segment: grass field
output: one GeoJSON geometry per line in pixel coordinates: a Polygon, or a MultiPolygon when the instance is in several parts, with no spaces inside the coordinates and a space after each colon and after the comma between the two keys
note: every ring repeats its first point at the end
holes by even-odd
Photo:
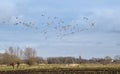
{"type": "Polygon", "coordinates": [[[110,64],[106,65],[98,64],[41,64],[32,66],[28,66],[28,65],[23,64],[21,65],[20,65],[19,69],[15,68],[14,70],[11,66],[1,65],[0,68],[0,74],[120,74],[120,64],[110,64]]]}

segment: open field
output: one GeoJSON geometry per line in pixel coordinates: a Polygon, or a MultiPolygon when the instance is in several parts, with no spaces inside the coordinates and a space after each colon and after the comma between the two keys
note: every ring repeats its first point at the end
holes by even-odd
{"type": "Polygon", "coordinates": [[[0,74],[120,74],[120,64],[110,64],[106,65],[98,64],[79,64],[81,65],[77,64],[41,64],[39,65],[33,66],[21,65],[19,69],[12,69],[12,67],[10,66],[5,66],[5,65],[0,67],[0,74]]]}

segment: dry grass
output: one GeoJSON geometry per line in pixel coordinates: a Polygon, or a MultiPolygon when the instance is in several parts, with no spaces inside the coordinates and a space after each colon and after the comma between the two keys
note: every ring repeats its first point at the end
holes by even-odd
{"type": "Polygon", "coordinates": [[[100,68],[113,68],[120,69],[120,64],[109,64],[105,65],[99,64],[42,64],[31,66],[29,66],[25,64],[21,64],[19,68],[19,69],[14,68],[16,69],[12,69],[12,66],[2,65],[0,65],[0,71],[9,70],[19,70],[32,69],[50,69],[55,68],[53,69],[58,68],[76,68],[80,69],[89,68],[95,68],[93,69],[100,68]]]}

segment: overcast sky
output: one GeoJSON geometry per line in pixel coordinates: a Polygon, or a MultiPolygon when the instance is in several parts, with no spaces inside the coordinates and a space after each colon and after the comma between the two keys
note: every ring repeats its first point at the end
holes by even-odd
{"type": "MultiPolygon", "coordinates": [[[[120,0],[58,0],[9,0],[0,0],[0,52],[4,52],[4,49],[8,48],[10,46],[16,47],[18,46],[22,48],[28,47],[32,47],[37,49],[37,55],[41,56],[41,57],[62,56],[74,56],[76,57],[81,56],[85,58],[98,57],[110,56],[112,57],[120,54],[120,11],[120,0]],[[14,17],[18,16],[19,17],[26,22],[31,21],[33,22],[38,26],[42,25],[41,22],[45,22],[43,23],[50,21],[43,18],[42,19],[41,14],[43,14],[46,16],[53,17],[58,17],[63,20],[66,24],[75,23],[76,23],[80,25],[82,23],[77,21],[81,21],[86,22],[86,21],[80,19],[83,17],[88,17],[90,21],[88,22],[96,22],[94,27],[84,31],[75,33],[76,34],[67,35],[62,38],[56,38],[55,34],[51,32],[48,33],[52,35],[50,35],[44,36],[46,35],[40,34],[42,33],[31,28],[26,30],[23,25],[14,26],[13,24],[15,21],[14,17]],[[2,22],[4,21],[8,23],[6,23],[2,22]]],[[[51,29],[48,28],[49,32],[51,29]]],[[[88,24],[90,23],[86,23],[84,25],[88,24]]],[[[85,27],[87,26],[83,27],[81,28],[87,28],[85,27]]]]}

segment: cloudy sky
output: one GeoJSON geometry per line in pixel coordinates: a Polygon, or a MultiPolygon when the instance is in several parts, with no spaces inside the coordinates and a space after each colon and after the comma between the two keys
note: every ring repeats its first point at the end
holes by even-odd
{"type": "MultiPolygon", "coordinates": [[[[9,46],[25,48],[26,47],[31,47],[36,48],[37,52],[37,56],[38,55],[42,57],[61,56],[74,56],[76,57],[81,56],[85,58],[98,57],[110,56],[112,57],[120,54],[120,10],[120,0],[58,0],[9,0],[0,0],[0,52],[4,52],[4,49],[7,49],[9,46]],[[75,34],[70,34],[63,37],[64,36],[57,37],[57,35],[55,35],[61,31],[57,30],[54,32],[55,31],[48,27],[43,26],[41,25],[50,22],[50,20],[47,20],[46,17],[49,18],[58,17],[61,21],[61,18],[64,22],[64,24],[73,24],[83,25],[79,28],[85,29],[83,31],[74,33],[75,34]],[[40,27],[36,31],[35,27],[31,28],[27,28],[21,24],[16,26],[17,25],[13,25],[19,20],[16,20],[16,16],[21,21],[28,22],[26,23],[31,22],[35,24],[35,26],[40,27]],[[95,22],[95,26],[91,28],[87,29],[92,22],[95,22]],[[46,30],[50,32],[45,35],[41,32],[44,28],[45,33],[45,29],[46,30]],[[87,21],[81,18],[86,17],[89,19],[87,21]],[[41,16],[45,15],[44,16],[44,17],[41,16]]],[[[54,20],[54,26],[58,25],[56,24],[55,23],[59,23],[58,19],[57,21],[54,20]]],[[[77,30],[72,30],[75,31],[77,30]]]]}

